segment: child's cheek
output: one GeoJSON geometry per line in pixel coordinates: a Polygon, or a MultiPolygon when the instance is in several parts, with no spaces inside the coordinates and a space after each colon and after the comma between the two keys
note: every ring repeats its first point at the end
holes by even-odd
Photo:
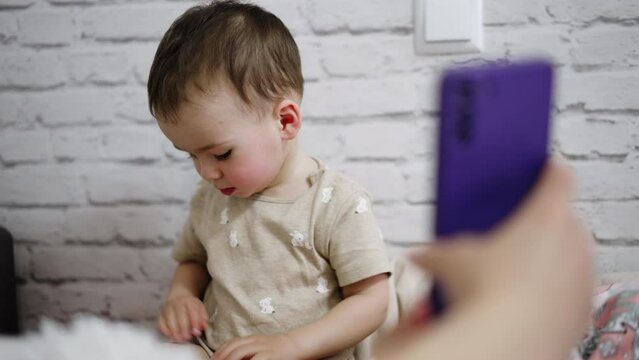
{"type": "Polygon", "coordinates": [[[246,187],[251,188],[264,186],[271,182],[273,177],[272,170],[264,163],[257,162],[251,165],[236,170],[233,175],[233,184],[238,187],[246,187]]]}
{"type": "Polygon", "coordinates": [[[251,187],[252,183],[256,182],[255,175],[257,169],[253,168],[249,166],[245,166],[240,168],[235,168],[228,170],[225,175],[227,179],[231,182],[232,186],[242,188],[251,187]]]}

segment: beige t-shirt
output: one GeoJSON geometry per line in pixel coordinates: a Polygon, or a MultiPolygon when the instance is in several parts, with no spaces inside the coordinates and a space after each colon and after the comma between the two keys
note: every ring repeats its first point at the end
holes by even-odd
{"type": "MultiPolygon", "coordinates": [[[[258,195],[245,199],[224,196],[209,183],[202,182],[191,201],[191,210],[181,237],[173,248],[173,258],[179,262],[190,260],[205,264],[212,278],[203,299],[210,321],[206,342],[215,350],[226,341],[239,336],[281,333],[316,321],[343,299],[339,288],[378,274],[391,272],[382,235],[371,209],[371,202],[361,186],[339,173],[325,169],[320,163],[320,170],[308,179],[311,188],[295,201],[284,201],[258,195]]],[[[338,354],[330,359],[353,359],[352,347],[338,354]]]]}

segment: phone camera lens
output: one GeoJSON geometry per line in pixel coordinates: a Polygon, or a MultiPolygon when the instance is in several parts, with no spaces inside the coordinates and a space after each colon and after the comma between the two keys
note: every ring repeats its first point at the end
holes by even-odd
{"type": "Polygon", "coordinates": [[[456,137],[463,143],[467,143],[471,140],[472,130],[472,122],[473,98],[473,88],[470,81],[463,81],[460,86],[459,92],[458,105],[457,107],[458,111],[456,126],[456,137]]]}

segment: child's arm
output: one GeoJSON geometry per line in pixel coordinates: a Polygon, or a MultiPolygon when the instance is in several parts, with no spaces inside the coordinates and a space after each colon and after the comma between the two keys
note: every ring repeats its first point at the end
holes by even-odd
{"type": "Polygon", "coordinates": [[[173,297],[184,295],[190,295],[200,298],[204,292],[211,279],[207,269],[205,266],[199,263],[190,261],[180,262],[176,269],[167,298],[169,300],[173,297]]]}
{"type": "Polygon", "coordinates": [[[273,335],[258,335],[234,339],[224,344],[215,354],[215,360],[235,360],[258,354],[268,355],[272,358],[316,359],[325,357],[353,346],[362,340],[380,326],[385,319],[388,302],[388,274],[379,274],[344,287],[343,291],[344,299],[319,320],[296,329],[287,334],[273,335]]]}
{"type": "Polygon", "coordinates": [[[158,326],[161,332],[166,336],[176,341],[185,341],[190,339],[194,332],[204,330],[208,324],[208,317],[202,301],[200,299],[210,281],[210,277],[205,266],[196,262],[187,261],[179,263],[172,281],[165,305],[158,319],[158,326]]]}
{"type": "Polygon", "coordinates": [[[345,298],[322,318],[315,322],[294,330],[289,334],[293,339],[295,343],[299,345],[303,355],[299,358],[321,358],[338,352],[355,345],[372,333],[382,324],[386,317],[388,302],[388,274],[379,274],[347,286],[342,289],[345,298]]]}

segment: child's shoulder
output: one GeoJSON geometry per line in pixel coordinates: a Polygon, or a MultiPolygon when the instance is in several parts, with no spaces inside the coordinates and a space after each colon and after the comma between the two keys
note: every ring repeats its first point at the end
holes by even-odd
{"type": "Polygon", "coordinates": [[[348,201],[354,198],[365,197],[368,199],[369,195],[366,189],[357,181],[341,171],[330,169],[326,169],[324,174],[322,188],[332,188],[332,194],[338,202],[348,201]]]}

